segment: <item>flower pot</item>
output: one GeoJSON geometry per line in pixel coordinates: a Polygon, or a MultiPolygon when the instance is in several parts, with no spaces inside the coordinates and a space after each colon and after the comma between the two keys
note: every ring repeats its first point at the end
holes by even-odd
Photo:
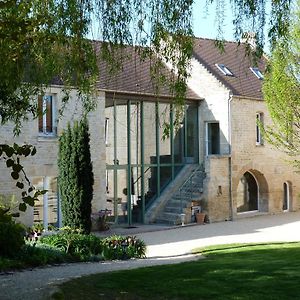
{"type": "Polygon", "coordinates": [[[204,213],[199,212],[201,213],[196,213],[196,220],[198,224],[204,224],[204,222],[206,214],[204,213]]]}

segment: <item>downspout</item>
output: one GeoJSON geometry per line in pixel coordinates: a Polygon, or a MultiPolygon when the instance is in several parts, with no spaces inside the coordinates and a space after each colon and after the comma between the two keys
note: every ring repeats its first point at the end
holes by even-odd
{"type": "Polygon", "coordinates": [[[231,116],[231,103],[233,99],[233,95],[231,91],[229,94],[228,105],[228,131],[229,147],[228,166],[229,194],[229,206],[230,220],[233,221],[233,214],[234,216],[233,207],[232,186],[232,142],[231,133],[232,135],[231,126],[231,121],[232,123],[231,116]]]}

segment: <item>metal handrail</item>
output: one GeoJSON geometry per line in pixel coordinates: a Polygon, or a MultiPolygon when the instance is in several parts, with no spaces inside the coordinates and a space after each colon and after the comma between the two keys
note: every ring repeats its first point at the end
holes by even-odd
{"type": "Polygon", "coordinates": [[[180,188],[179,190],[180,200],[181,211],[183,214],[183,199],[182,194],[183,190],[187,184],[188,183],[193,180],[193,179],[196,175],[196,171],[197,172],[202,168],[204,167],[202,165],[200,166],[193,171],[191,175],[187,178],[180,188]]]}

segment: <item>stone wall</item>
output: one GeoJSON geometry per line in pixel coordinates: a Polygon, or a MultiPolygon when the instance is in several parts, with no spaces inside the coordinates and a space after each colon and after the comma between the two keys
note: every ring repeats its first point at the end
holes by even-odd
{"type": "Polygon", "coordinates": [[[205,100],[201,102],[199,109],[199,161],[204,161],[206,154],[206,122],[219,122],[220,132],[220,154],[229,154],[230,150],[229,143],[229,134],[228,119],[229,109],[230,91],[218,80],[202,65],[194,57],[192,60],[192,74],[188,82],[188,86],[198,95],[205,100]]]}
{"type": "MultiPolygon", "coordinates": [[[[259,187],[259,212],[277,213],[282,212],[283,194],[283,186],[284,182],[289,182],[291,187],[290,200],[290,211],[299,210],[300,208],[299,196],[300,186],[299,176],[296,171],[287,161],[289,158],[284,154],[266,142],[261,145],[257,145],[256,140],[256,113],[263,113],[264,126],[272,125],[272,121],[269,115],[264,101],[251,99],[234,98],[231,104],[231,130],[232,152],[232,179],[233,207],[236,207],[237,190],[239,181],[245,172],[250,172],[255,178],[259,187]]],[[[236,216],[236,209],[233,214],[236,216]]]]}
{"type": "Polygon", "coordinates": [[[204,180],[204,201],[205,199],[204,209],[207,213],[210,222],[222,221],[231,219],[230,179],[230,156],[227,155],[221,156],[210,155],[212,156],[207,157],[205,161],[205,166],[206,176],[204,180]]]}

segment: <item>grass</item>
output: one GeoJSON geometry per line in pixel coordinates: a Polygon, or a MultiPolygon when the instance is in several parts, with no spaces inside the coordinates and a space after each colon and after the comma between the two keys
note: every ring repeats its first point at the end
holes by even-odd
{"type": "Polygon", "coordinates": [[[193,262],[172,265],[152,267],[93,275],[76,279],[65,283],[60,286],[60,291],[54,295],[54,299],[121,299],[131,300],[140,299],[198,299],[299,299],[300,265],[300,243],[284,243],[280,244],[239,244],[205,248],[200,250],[206,258],[193,262]]]}

